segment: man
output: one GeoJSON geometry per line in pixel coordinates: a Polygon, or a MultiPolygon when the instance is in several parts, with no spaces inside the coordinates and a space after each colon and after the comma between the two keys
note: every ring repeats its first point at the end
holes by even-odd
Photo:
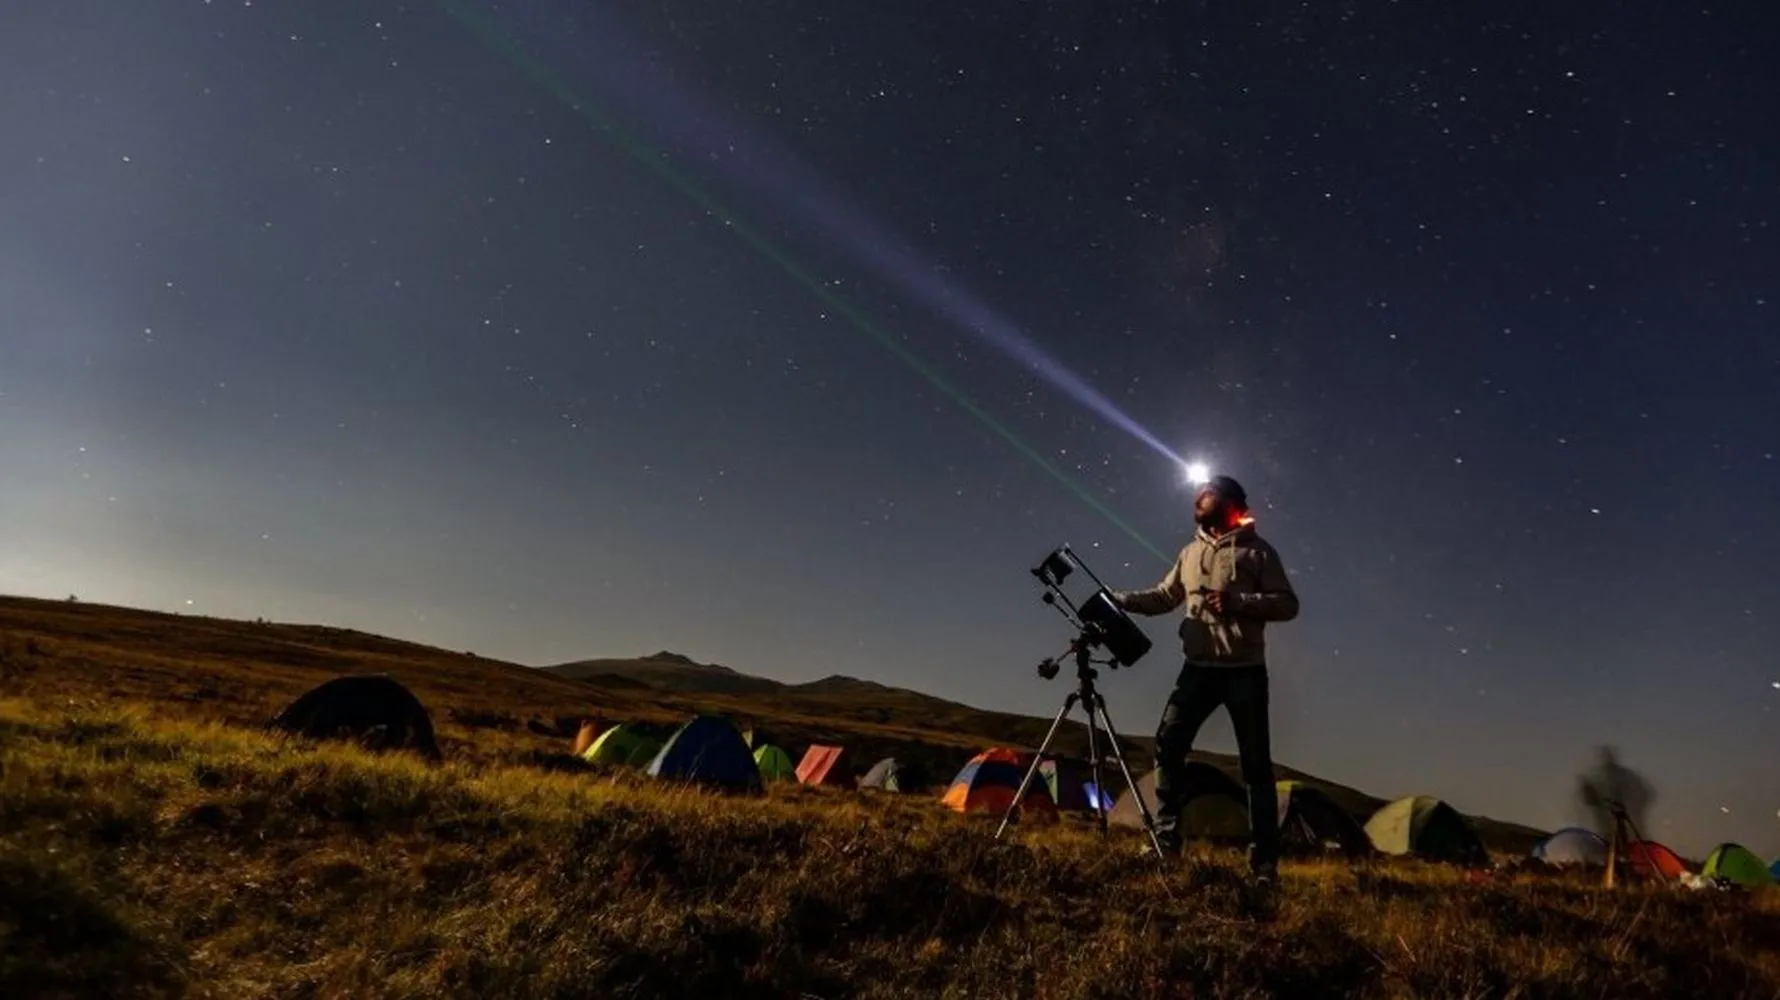
{"type": "Polygon", "coordinates": [[[1195,497],[1196,534],[1161,583],[1152,589],[1114,594],[1114,600],[1129,613],[1158,616],[1186,606],[1179,631],[1186,661],[1164,711],[1157,736],[1157,834],[1165,853],[1180,853],[1179,820],[1184,805],[1187,758],[1202,724],[1220,705],[1227,708],[1233,724],[1248,794],[1251,832],[1250,867],[1257,880],[1270,883],[1275,876],[1279,849],[1275,779],[1271,763],[1264,633],[1267,621],[1290,621],[1299,613],[1299,602],[1277,552],[1256,533],[1244,490],[1234,479],[1221,475],[1208,481],[1195,497]]]}

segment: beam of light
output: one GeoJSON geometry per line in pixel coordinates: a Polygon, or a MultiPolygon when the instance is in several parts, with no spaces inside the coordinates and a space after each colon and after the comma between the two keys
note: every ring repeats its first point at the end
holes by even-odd
{"type": "MultiPolygon", "coordinates": [[[[1002,440],[1066,488],[1107,521],[1160,560],[1172,558],[1098,498],[941,375],[851,301],[720,202],[718,198],[671,164],[665,154],[623,127],[618,120],[579,94],[561,75],[529,56],[519,42],[496,28],[488,16],[474,12],[455,0],[438,0],[446,13],[504,56],[535,83],[549,91],[629,155],[722,222],[729,230],[804,286],[823,303],[933,385],[1002,440]]],[[[1120,414],[1121,424],[1136,428],[1142,440],[1178,464],[1181,460],[1134,422],[1120,414]]],[[[1042,361],[1072,379],[1062,367],[1033,345],[1029,360],[1042,372],[1042,361]]],[[[1010,325],[1001,340],[989,342],[1012,345],[1024,341],[1010,325]]],[[[557,11],[565,24],[586,16],[588,8],[580,7],[575,12],[557,11]]],[[[624,66],[635,61],[621,46],[612,46],[615,61],[624,66]]],[[[562,37],[542,28],[533,33],[537,45],[562,37]]],[[[1115,414],[1117,409],[1076,378],[1075,382],[1115,414]]],[[[797,203],[807,203],[810,197],[799,195],[797,203]]]]}
{"type": "Polygon", "coordinates": [[[976,295],[945,278],[941,269],[925,261],[891,230],[859,210],[835,186],[765,136],[724,115],[675,80],[671,68],[652,58],[646,48],[625,35],[612,17],[601,17],[597,4],[558,4],[528,4],[529,10],[549,10],[548,21],[535,26],[528,49],[551,52],[551,65],[572,67],[597,91],[612,100],[631,121],[647,122],[684,153],[709,163],[732,181],[768,199],[864,267],[899,286],[905,293],[1049,382],[1053,386],[1179,467],[1183,460],[1153,434],[1027,336],[1017,326],[976,295]]]}

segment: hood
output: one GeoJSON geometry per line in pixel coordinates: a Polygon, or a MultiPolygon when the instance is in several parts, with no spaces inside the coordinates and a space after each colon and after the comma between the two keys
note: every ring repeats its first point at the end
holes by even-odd
{"type": "Polygon", "coordinates": [[[1202,527],[1197,529],[1196,537],[1207,545],[1215,548],[1234,543],[1236,541],[1252,537],[1256,534],[1255,519],[1251,516],[1245,516],[1236,527],[1218,536],[1212,535],[1202,527]]]}

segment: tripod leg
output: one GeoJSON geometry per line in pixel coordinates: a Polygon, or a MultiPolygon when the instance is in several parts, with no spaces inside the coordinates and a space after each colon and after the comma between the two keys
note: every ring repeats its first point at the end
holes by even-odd
{"type": "MultiPolygon", "coordinates": [[[[1663,873],[1652,855],[1641,831],[1629,815],[1624,816],[1623,825],[1636,842],[1643,845],[1646,859],[1657,881],[1666,882],[1670,880],[1669,876],[1663,873]]],[[[1626,853],[1629,860],[1630,854],[1628,846],[1626,853]]],[[[1625,839],[1622,835],[1621,839],[1625,839]]]]}
{"type": "Polygon", "coordinates": [[[1071,691],[1067,697],[1031,762],[1013,799],[1004,815],[995,835],[996,840],[1002,836],[1023,799],[1042,761],[1063,721],[1079,699],[1079,692],[1071,691]]]}
{"type": "Polygon", "coordinates": [[[1098,695],[1091,692],[1086,706],[1090,771],[1092,775],[1095,791],[1094,809],[1101,832],[1105,836],[1109,830],[1107,819],[1099,801],[1099,790],[1102,786],[1102,758],[1099,748],[1098,732],[1099,727],[1096,711],[1098,695]]]}
{"type": "Polygon", "coordinates": [[[1097,711],[1109,735],[1109,740],[1114,757],[1129,789],[1142,820],[1143,827],[1159,862],[1165,861],[1165,857],[1153,817],[1138,788],[1138,784],[1130,770],[1117,739],[1117,731],[1108,712],[1104,698],[1096,694],[1095,698],[1096,704],[1090,708],[1091,712],[1097,711]]]}
{"type": "Polygon", "coordinates": [[[1623,845],[1623,826],[1618,817],[1614,816],[1608,840],[1606,864],[1603,874],[1602,888],[1610,890],[1616,887],[1618,867],[1625,855],[1626,849],[1623,845]]]}

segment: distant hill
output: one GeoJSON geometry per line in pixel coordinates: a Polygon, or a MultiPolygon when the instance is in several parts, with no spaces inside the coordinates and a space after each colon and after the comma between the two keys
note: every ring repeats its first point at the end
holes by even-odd
{"type": "Polygon", "coordinates": [[[779,682],[744,674],[720,665],[699,663],[680,654],[665,651],[635,659],[609,658],[583,660],[542,668],[543,672],[574,680],[592,681],[615,678],[638,682],[659,690],[753,694],[774,692],[785,687],[779,682]]]}
{"type": "Polygon", "coordinates": [[[913,692],[888,686],[877,682],[864,680],[844,675],[831,675],[819,680],[789,686],[799,692],[826,694],[846,694],[850,693],[873,696],[892,693],[912,696],[913,692]]]}

